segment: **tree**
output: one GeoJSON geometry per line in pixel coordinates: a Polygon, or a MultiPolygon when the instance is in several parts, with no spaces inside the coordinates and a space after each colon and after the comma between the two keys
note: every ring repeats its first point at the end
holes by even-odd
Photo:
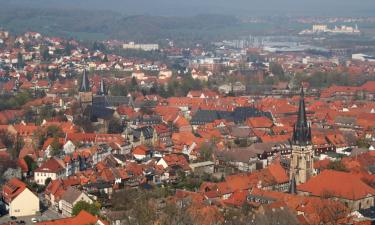
{"type": "Polygon", "coordinates": [[[28,167],[28,170],[31,171],[36,170],[34,169],[38,168],[37,163],[28,155],[27,154],[24,158],[25,161],[28,167]]]}
{"type": "Polygon", "coordinates": [[[165,214],[161,219],[161,224],[164,225],[189,225],[194,224],[193,220],[190,214],[186,205],[187,204],[182,204],[182,208],[175,203],[171,203],[166,204],[168,205],[163,209],[164,214],[165,214]]]}
{"type": "Polygon", "coordinates": [[[47,61],[51,58],[50,57],[49,51],[47,47],[43,47],[42,49],[41,47],[40,53],[42,57],[42,58],[43,61],[47,61]]]}
{"type": "Polygon", "coordinates": [[[23,148],[24,144],[24,142],[22,138],[18,136],[17,136],[13,145],[11,149],[10,150],[10,154],[12,158],[13,159],[17,159],[22,148],[23,148]]]}
{"type": "Polygon", "coordinates": [[[135,91],[138,90],[138,85],[137,81],[135,77],[132,77],[130,88],[131,91],[135,91]]]}
{"type": "Polygon", "coordinates": [[[112,118],[109,122],[108,129],[108,133],[113,134],[118,134],[123,132],[123,127],[120,120],[115,118],[112,118]]]}
{"type": "Polygon", "coordinates": [[[23,57],[21,53],[19,52],[17,55],[17,67],[18,69],[22,69],[25,65],[23,57]]]}
{"type": "Polygon", "coordinates": [[[52,144],[51,142],[51,146],[52,150],[51,155],[54,156],[60,155],[62,147],[62,145],[58,140],[58,138],[54,138],[52,144]]]}
{"type": "Polygon", "coordinates": [[[213,149],[211,145],[211,144],[206,143],[202,145],[200,151],[201,156],[202,160],[207,161],[208,161],[212,160],[213,149]]]}
{"type": "Polygon", "coordinates": [[[60,127],[53,125],[49,126],[48,126],[46,130],[46,136],[49,137],[57,138],[61,138],[65,136],[64,133],[60,127]]]}
{"type": "Polygon", "coordinates": [[[72,215],[75,216],[79,214],[82,210],[84,210],[88,212],[93,215],[99,215],[100,208],[100,204],[96,202],[92,203],[91,204],[85,201],[78,201],[73,207],[72,211],[72,215]]]}
{"type": "Polygon", "coordinates": [[[116,83],[116,84],[110,86],[109,91],[112,96],[126,96],[128,93],[127,86],[125,85],[116,83]]]}
{"type": "Polygon", "coordinates": [[[348,170],[342,162],[341,160],[339,161],[330,161],[327,167],[327,169],[339,171],[347,172],[348,170]]]}
{"type": "Polygon", "coordinates": [[[27,80],[30,81],[32,80],[33,76],[33,74],[29,72],[27,72],[26,75],[27,80]]]}
{"type": "Polygon", "coordinates": [[[370,146],[370,142],[367,140],[363,138],[357,140],[356,145],[360,148],[369,148],[370,146]]]}
{"type": "Polygon", "coordinates": [[[13,136],[7,131],[1,130],[0,133],[0,140],[6,147],[7,148],[11,148],[13,145],[15,140],[14,136],[13,136]]]}
{"type": "Polygon", "coordinates": [[[47,187],[52,180],[49,176],[45,181],[45,187],[47,187]]]}
{"type": "Polygon", "coordinates": [[[285,78],[284,77],[284,71],[281,65],[277,63],[273,63],[275,62],[271,63],[270,64],[270,72],[275,75],[277,76],[281,79],[285,78]]]}

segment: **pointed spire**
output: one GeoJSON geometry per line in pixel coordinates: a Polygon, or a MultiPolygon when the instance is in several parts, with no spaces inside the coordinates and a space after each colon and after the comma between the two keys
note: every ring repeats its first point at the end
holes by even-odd
{"type": "Polygon", "coordinates": [[[80,92],[87,92],[91,91],[90,85],[89,81],[88,76],[86,73],[86,72],[85,68],[83,74],[81,84],[79,91],[80,92]]]}
{"type": "Polygon", "coordinates": [[[293,130],[293,136],[292,143],[294,144],[303,145],[307,145],[311,143],[311,130],[310,126],[307,121],[305,105],[303,88],[302,86],[301,91],[299,105],[298,118],[293,130]]]}
{"type": "Polygon", "coordinates": [[[104,80],[102,78],[100,82],[100,87],[97,94],[100,95],[107,95],[107,92],[104,80]]]}

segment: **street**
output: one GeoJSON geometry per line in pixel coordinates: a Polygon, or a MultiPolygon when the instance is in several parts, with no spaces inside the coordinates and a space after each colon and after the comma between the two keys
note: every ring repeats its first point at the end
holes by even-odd
{"type": "MultiPolygon", "coordinates": [[[[56,212],[52,210],[49,209],[45,211],[40,215],[31,216],[23,217],[17,217],[17,219],[13,221],[24,221],[26,225],[31,225],[33,224],[31,220],[33,218],[39,219],[37,220],[39,221],[43,221],[54,220],[62,218],[62,216],[56,212]]],[[[0,224],[2,224],[7,223],[12,221],[10,218],[9,215],[5,215],[1,217],[0,218],[0,224]]]]}

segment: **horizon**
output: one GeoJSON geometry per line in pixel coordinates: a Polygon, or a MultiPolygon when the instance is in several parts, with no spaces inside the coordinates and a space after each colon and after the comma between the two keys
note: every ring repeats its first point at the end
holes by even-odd
{"type": "Polygon", "coordinates": [[[62,9],[99,10],[108,10],[128,15],[174,16],[193,16],[201,14],[222,14],[236,16],[250,16],[249,14],[256,16],[350,16],[367,16],[374,15],[375,9],[375,2],[370,0],[362,0],[360,4],[357,2],[349,0],[285,0],[281,2],[277,0],[268,0],[264,1],[258,0],[233,0],[229,2],[222,0],[207,0],[202,2],[197,0],[184,1],[180,0],[158,0],[156,5],[149,0],[139,0],[136,2],[129,0],[109,0],[104,2],[100,0],[67,0],[63,1],[51,0],[14,0],[11,2],[4,0],[0,0],[0,4],[9,5],[17,7],[21,7],[62,9]]]}

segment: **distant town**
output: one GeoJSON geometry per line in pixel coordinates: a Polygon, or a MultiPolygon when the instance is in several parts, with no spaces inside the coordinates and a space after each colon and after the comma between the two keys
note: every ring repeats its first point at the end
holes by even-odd
{"type": "MultiPolygon", "coordinates": [[[[211,225],[284,224],[341,224],[370,225],[375,223],[375,46],[371,30],[361,24],[375,22],[373,18],[306,18],[293,19],[303,25],[294,30],[290,35],[265,33],[260,35],[242,34],[232,40],[227,38],[184,44],[171,38],[152,41],[123,39],[85,40],[51,35],[32,30],[16,34],[3,28],[0,32],[0,175],[0,224],[77,225],[93,224],[106,225],[211,225]]],[[[242,19],[245,24],[258,24],[262,19],[242,19]]]]}

